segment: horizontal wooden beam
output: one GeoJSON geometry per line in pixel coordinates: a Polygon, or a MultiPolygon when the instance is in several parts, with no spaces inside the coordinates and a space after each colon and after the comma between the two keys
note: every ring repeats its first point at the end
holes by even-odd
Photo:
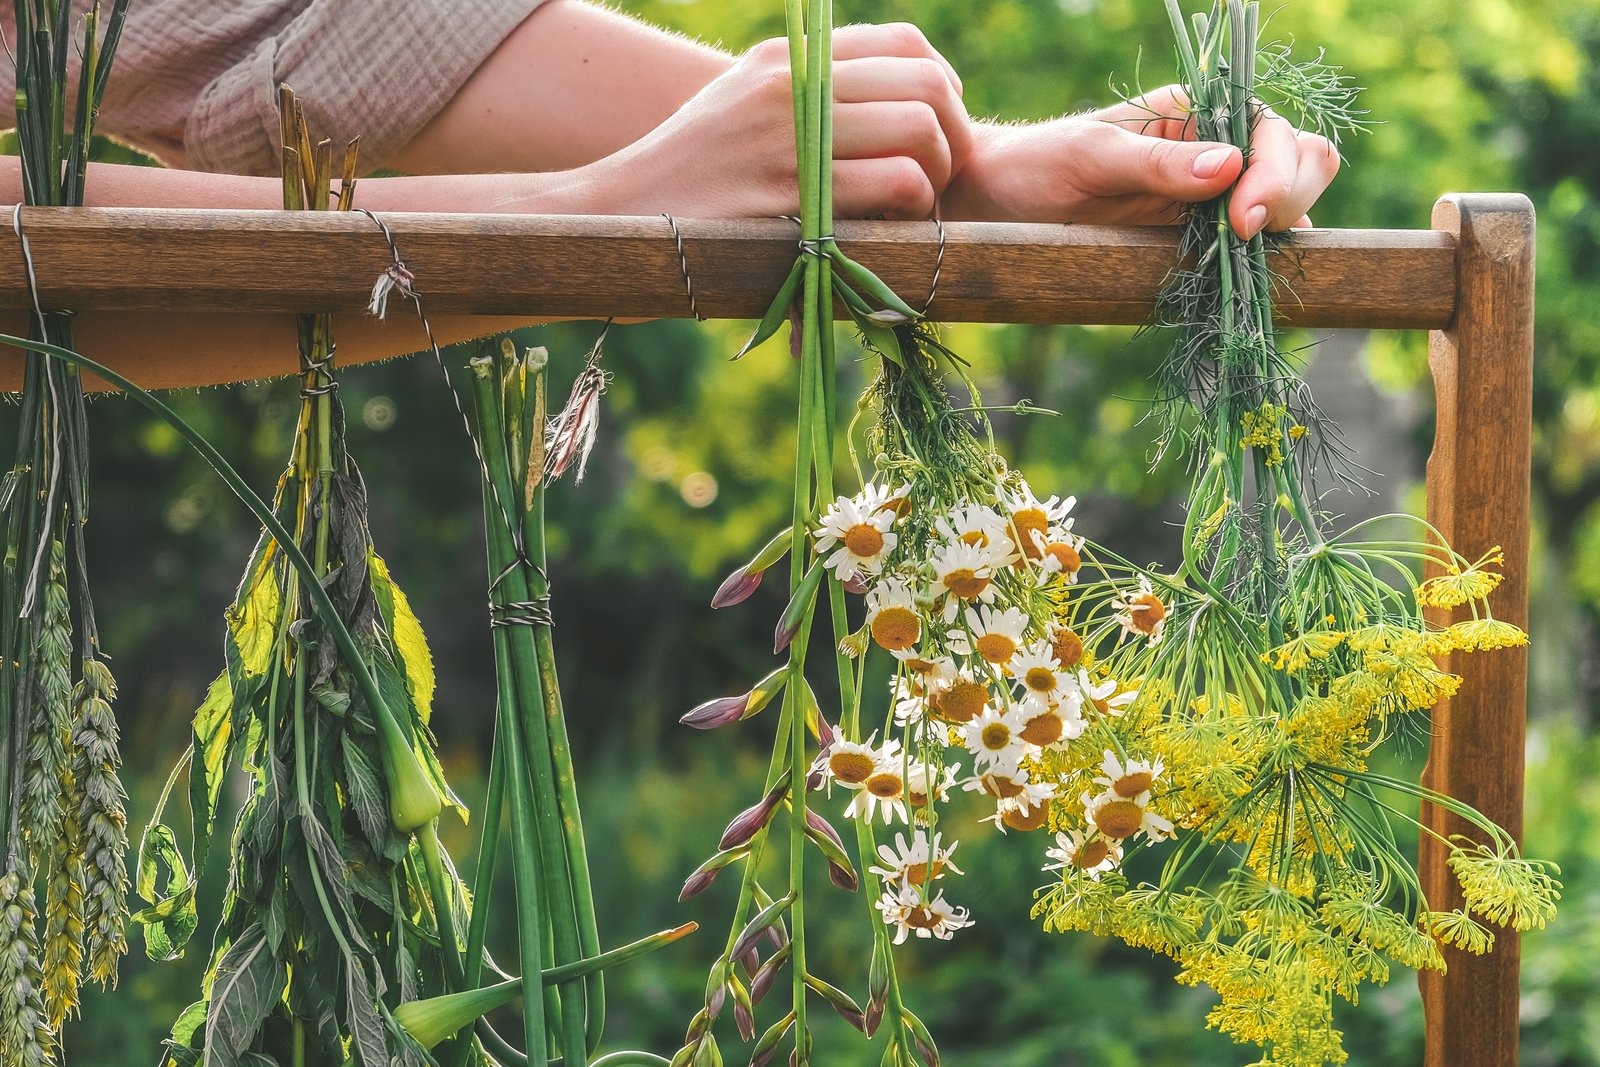
{"type": "MultiPolygon", "coordinates": [[[[335,311],[361,308],[390,257],[386,243],[371,219],[359,214],[250,211],[28,208],[22,214],[46,308],[248,312],[335,311]]],[[[673,228],[665,217],[537,216],[397,213],[385,217],[430,312],[541,317],[686,317],[691,313],[673,228]]],[[[1176,258],[1176,231],[1165,228],[946,223],[945,253],[931,316],[944,321],[1134,324],[1150,321],[1155,294],[1176,258]]],[[[1284,321],[1318,327],[1441,328],[1451,322],[1457,298],[1454,237],[1432,230],[1328,230],[1297,233],[1292,250],[1272,257],[1280,280],[1279,305],[1284,321]]],[[[676,219],[699,313],[707,318],[752,318],[761,315],[796,253],[796,227],[790,221],[676,219]]],[[[915,306],[926,300],[939,248],[933,223],[849,222],[837,226],[838,242],[915,306]]],[[[0,308],[29,306],[22,261],[14,236],[11,252],[0,254],[0,308]]]]}

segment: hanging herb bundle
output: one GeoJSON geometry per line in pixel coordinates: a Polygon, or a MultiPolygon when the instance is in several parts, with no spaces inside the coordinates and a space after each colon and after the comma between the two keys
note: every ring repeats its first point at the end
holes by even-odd
{"type": "MultiPolygon", "coordinates": [[[[126,824],[116,721],[111,706],[116,687],[100,649],[87,573],[84,539],[88,512],[88,439],[82,376],[76,369],[31,351],[26,357],[16,457],[0,488],[0,508],[7,546],[0,586],[0,907],[0,1060],[27,1067],[54,1062],[61,1026],[77,1005],[81,981],[115,982],[118,958],[126,949],[126,824]]],[[[97,4],[76,25],[70,4],[17,2],[16,107],[25,204],[49,206],[81,205],[93,124],[122,26],[126,3],[116,2],[104,22],[97,4]],[[75,87],[69,78],[68,56],[75,50],[81,63],[75,87]]],[[[69,349],[74,344],[70,312],[46,312],[35,302],[32,338],[69,349]]]]}
{"type": "MultiPolygon", "coordinates": [[[[199,708],[188,762],[196,868],[204,863],[225,772],[238,760],[251,775],[252,789],[235,828],[229,884],[203,998],[180,1015],[167,1044],[166,1063],[217,1066],[269,1060],[287,1065],[425,1063],[424,1049],[390,1005],[462,988],[461,929],[466,896],[439,844],[435,826],[444,803],[455,804],[431,748],[432,663],[421,627],[370,541],[363,483],[346,449],[329,315],[299,318],[302,402],[291,462],[277,489],[274,527],[293,534],[292,547],[267,530],[252,554],[227,621],[227,666],[199,708]]],[[[165,794],[140,847],[137,887],[152,906],[140,915],[151,956],[175,957],[195,926],[192,877],[161,817],[165,794]]],[[[354,189],[356,145],[344,152],[339,196],[331,197],[333,154],[328,141],[313,146],[293,94],[282,91],[285,205],[290,209],[349,209],[354,189]]]]}
{"type": "MultiPolygon", "coordinates": [[[[1439,669],[1432,657],[1525,644],[1522,631],[1493,617],[1486,599],[1499,582],[1497,549],[1469,561],[1420,520],[1389,515],[1335,534],[1318,508],[1317,477],[1348,474],[1336,430],[1323,421],[1274,327],[1267,237],[1240,238],[1230,229],[1228,195],[1190,211],[1182,232],[1187,266],[1174,272],[1158,311],[1176,338],[1163,372],[1169,442],[1182,446],[1196,469],[1177,573],[1084,587],[1067,616],[1108,671],[1139,686],[1127,712],[1046,761],[1060,782],[1050,816],[1068,860],[1088,842],[1119,843],[1135,809],[1180,831],[1154,883],[1135,884],[1118,868],[1068,861],[1060,882],[1041,891],[1035,911],[1050,929],[1106,932],[1175,958],[1181,982],[1210,985],[1222,998],[1209,1023],[1240,1041],[1261,1045],[1270,1064],[1317,1065],[1346,1058],[1331,1018],[1334,997],[1354,999],[1362,982],[1384,983],[1392,965],[1443,970],[1442,943],[1477,954],[1492,949],[1496,926],[1525,931],[1551,920],[1560,888],[1549,865],[1525,860],[1512,836],[1464,804],[1371,768],[1380,745],[1401,733],[1426,736],[1426,710],[1456,692],[1462,679],[1439,669]],[[1419,799],[1464,818],[1478,836],[1443,840],[1466,906],[1435,911],[1391,829],[1391,819],[1438,836],[1405,810],[1419,799]],[[1427,608],[1467,613],[1443,627],[1423,618],[1427,608]],[[1421,529],[1414,539],[1381,536],[1384,522],[1421,529]]],[[[1167,0],[1198,137],[1248,148],[1266,98],[1332,137],[1357,127],[1353,88],[1322,62],[1295,62],[1284,49],[1258,49],[1258,5],[1231,0],[1186,23],[1174,0],[1167,0]]]]}

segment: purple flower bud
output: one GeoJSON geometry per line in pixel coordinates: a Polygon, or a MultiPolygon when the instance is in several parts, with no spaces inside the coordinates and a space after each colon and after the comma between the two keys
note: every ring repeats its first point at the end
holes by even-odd
{"type": "Polygon", "coordinates": [[[748,976],[753,978],[759,973],[761,966],[761,959],[757,948],[752,948],[741,957],[739,961],[744,968],[748,976]]]}
{"type": "Polygon", "coordinates": [[[853,574],[850,578],[843,582],[843,588],[845,592],[855,595],[864,595],[868,589],[865,579],[859,574],[853,574]]]}
{"type": "Polygon", "coordinates": [[[940,1067],[940,1057],[936,1047],[925,1041],[913,1032],[913,1040],[919,1053],[928,1067],[940,1067]]]}
{"type": "Polygon", "coordinates": [[[729,575],[721,584],[711,600],[712,609],[726,608],[740,603],[749,598],[761,584],[765,571],[749,572],[746,568],[742,567],[729,575]]]}
{"type": "Polygon", "coordinates": [[[870,1038],[874,1036],[881,1023],[886,1006],[884,1000],[873,998],[868,1001],[864,1014],[864,1020],[863,1033],[870,1038]]]}
{"type": "Polygon", "coordinates": [[[741,1039],[748,1042],[755,1038],[755,1026],[750,1007],[742,1001],[736,999],[734,1007],[734,1019],[741,1039]]]}
{"type": "Polygon", "coordinates": [[[775,630],[773,650],[774,654],[781,654],[790,644],[799,631],[801,619],[790,620],[786,616],[781,618],[775,630]]]}
{"type": "Polygon", "coordinates": [[[680,723],[697,729],[708,730],[732,724],[743,718],[749,703],[750,693],[745,693],[735,696],[728,696],[705,701],[680,717],[680,723]]]}
{"type": "Polygon", "coordinates": [[[724,1005],[727,993],[727,985],[718,985],[707,1002],[705,1010],[710,1020],[714,1020],[719,1016],[724,1005]]]}
{"type": "Polygon", "coordinates": [[[812,830],[825,836],[842,850],[843,844],[841,837],[833,826],[813,808],[806,808],[806,823],[812,830]]]}
{"type": "Polygon", "coordinates": [[[726,828],[719,844],[719,849],[726,851],[746,844],[769,823],[778,805],[788,793],[789,781],[786,774],[759,802],[737,815],[726,828]]]}
{"type": "Polygon", "coordinates": [[[679,903],[684,902],[708,888],[714,881],[718,872],[714,871],[695,871],[685,882],[678,897],[679,903]]]}
{"type": "Polygon", "coordinates": [[[859,886],[859,879],[853,870],[844,867],[829,861],[828,866],[829,878],[833,885],[847,892],[855,892],[859,886]]]}

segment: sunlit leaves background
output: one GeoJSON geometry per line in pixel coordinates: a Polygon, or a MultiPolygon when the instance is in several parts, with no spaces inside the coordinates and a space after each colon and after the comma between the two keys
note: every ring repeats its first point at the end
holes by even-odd
{"type": "MultiPolygon", "coordinates": [[[[1526,940],[1524,1064],[1600,1064],[1600,922],[1600,789],[1595,784],[1596,623],[1600,621],[1600,284],[1600,0],[1299,0],[1275,12],[1270,31],[1327,51],[1365,87],[1376,129],[1346,146],[1346,170],[1313,214],[1320,225],[1421,227],[1443,191],[1520,189],[1540,213],[1535,480],[1535,668],[1529,787],[1529,851],[1561,861],[1570,892],[1558,928],[1526,940]]],[[[695,917],[716,941],[727,903],[714,892],[691,908],[675,904],[677,886],[757,788],[765,722],[755,719],[740,737],[688,736],[675,717],[703,697],[740,690],[769,669],[768,634],[781,603],[770,589],[731,613],[705,607],[718,579],[784,523],[792,458],[793,370],[780,342],[732,366],[739,325],[665,322],[613,330],[605,362],[616,375],[587,482],[551,493],[551,546],[558,637],[608,944],[695,917]]],[[[1248,1057],[1202,1027],[1207,997],[1171,985],[1169,965],[1111,943],[1039,935],[1025,916],[1043,842],[973,833],[961,852],[969,876],[951,891],[975,906],[978,925],[950,945],[914,945],[903,954],[912,995],[955,1065],[1231,1064],[1248,1057]]],[[[221,616],[255,530],[173,433],[119,400],[96,402],[94,559],[106,646],[115,657],[133,812],[145,810],[187,737],[186,719],[221,661],[221,616]]],[[[428,626],[440,667],[437,724],[450,773],[468,800],[480,794],[493,704],[478,509],[466,441],[430,360],[415,359],[351,371],[344,380],[355,452],[373,489],[376,540],[428,626]]],[[[990,403],[1030,398],[1061,416],[997,419],[1005,450],[1042,490],[1079,495],[1082,528],[1144,560],[1171,559],[1180,472],[1149,467],[1153,427],[1141,421],[1160,340],[1106,329],[964,326],[946,338],[973,361],[990,403]]],[[[1172,80],[1164,14],[1150,0],[883,0],[868,7],[840,2],[840,18],[916,21],[961,71],[973,115],[1039,119],[1105,103],[1118,91],[1172,80]]],[[[1341,337],[1307,350],[1324,398],[1385,477],[1376,503],[1350,498],[1335,510],[1419,506],[1417,480],[1431,431],[1424,337],[1341,337]]],[[[163,1027],[195,994],[204,936],[181,965],[129,961],[116,994],[91,996],[67,1038],[70,1059],[84,1066],[151,1060],[163,1027]]],[[[692,939],[636,965],[612,984],[616,1042],[670,1051],[697,999],[711,948],[692,939]]],[[[277,382],[178,396],[179,407],[267,490],[286,456],[295,387],[277,382]]],[[[1341,1017],[1356,1064],[1415,1062],[1421,1029],[1413,983],[1403,976],[1341,1017]]],[[[781,31],[780,5],[739,0],[637,0],[622,7],[736,50],[781,31]]],[[[824,920],[821,973],[858,993],[864,981],[864,902],[835,892],[811,912],[824,920]]],[[[551,348],[560,396],[598,327],[572,323],[529,334],[551,348]]],[[[834,1028],[821,1035],[830,1065],[877,1061],[834,1028]]],[[[462,829],[448,843],[465,857],[473,838],[462,829]]]]}

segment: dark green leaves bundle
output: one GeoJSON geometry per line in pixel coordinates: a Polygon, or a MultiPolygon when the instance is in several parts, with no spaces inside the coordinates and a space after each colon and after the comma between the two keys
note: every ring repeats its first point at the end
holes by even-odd
{"type": "MultiPolygon", "coordinates": [[[[118,956],[125,950],[126,835],[113,700],[116,687],[101,658],[85,564],[84,527],[88,517],[87,424],[81,377],[77,370],[32,352],[26,358],[16,458],[0,485],[0,514],[6,545],[0,584],[0,882],[0,1061],[25,1067],[53,1062],[60,1026],[76,1007],[82,979],[114,983],[118,956]]],[[[69,5],[21,0],[16,5],[17,128],[26,204],[56,206],[81,204],[92,124],[121,26],[126,3],[116,2],[103,26],[98,5],[76,26],[69,5]],[[68,116],[68,56],[80,56],[75,115],[68,116]]],[[[31,330],[34,339],[69,348],[73,343],[70,315],[37,308],[31,330]]]]}
{"type": "MultiPolygon", "coordinates": [[[[456,932],[465,914],[465,896],[439,849],[433,823],[449,793],[432,752],[427,724],[433,687],[432,665],[420,626],[371,544],[363,482],[346,452],[328,316],[305,316],[299,322],[302,403],[293,456],[279,486],[274,511],[310,562],[335,618],[287,560],[282,546],[265,533],[252,554],[227,621],[227,666],[196,715],[189,771],[197,863],[205,858],[225,771],[237,761],[250,773],[251,790],[235,829],[229,885],[203,998],[179,1017],[168,1045],[166,1063],[223,1067],[240,1064],[424,1064],[426,1054],[395,1020],[388,1005],[446,991],[444,976],[461,970],[456,932]]],[[[194,928],[193,880],[159,811],[139,850],[138,889],[153,905],[141,914],[151,955],[174,957],[194,928]]],[[[285,96],[286,206],[319,210],[330,206],[331,146],[310,144],[293,95],[285,96]]],[[[349,208],[355,168],[354,144],[345,155],[337,207],[349,208]]]]}

